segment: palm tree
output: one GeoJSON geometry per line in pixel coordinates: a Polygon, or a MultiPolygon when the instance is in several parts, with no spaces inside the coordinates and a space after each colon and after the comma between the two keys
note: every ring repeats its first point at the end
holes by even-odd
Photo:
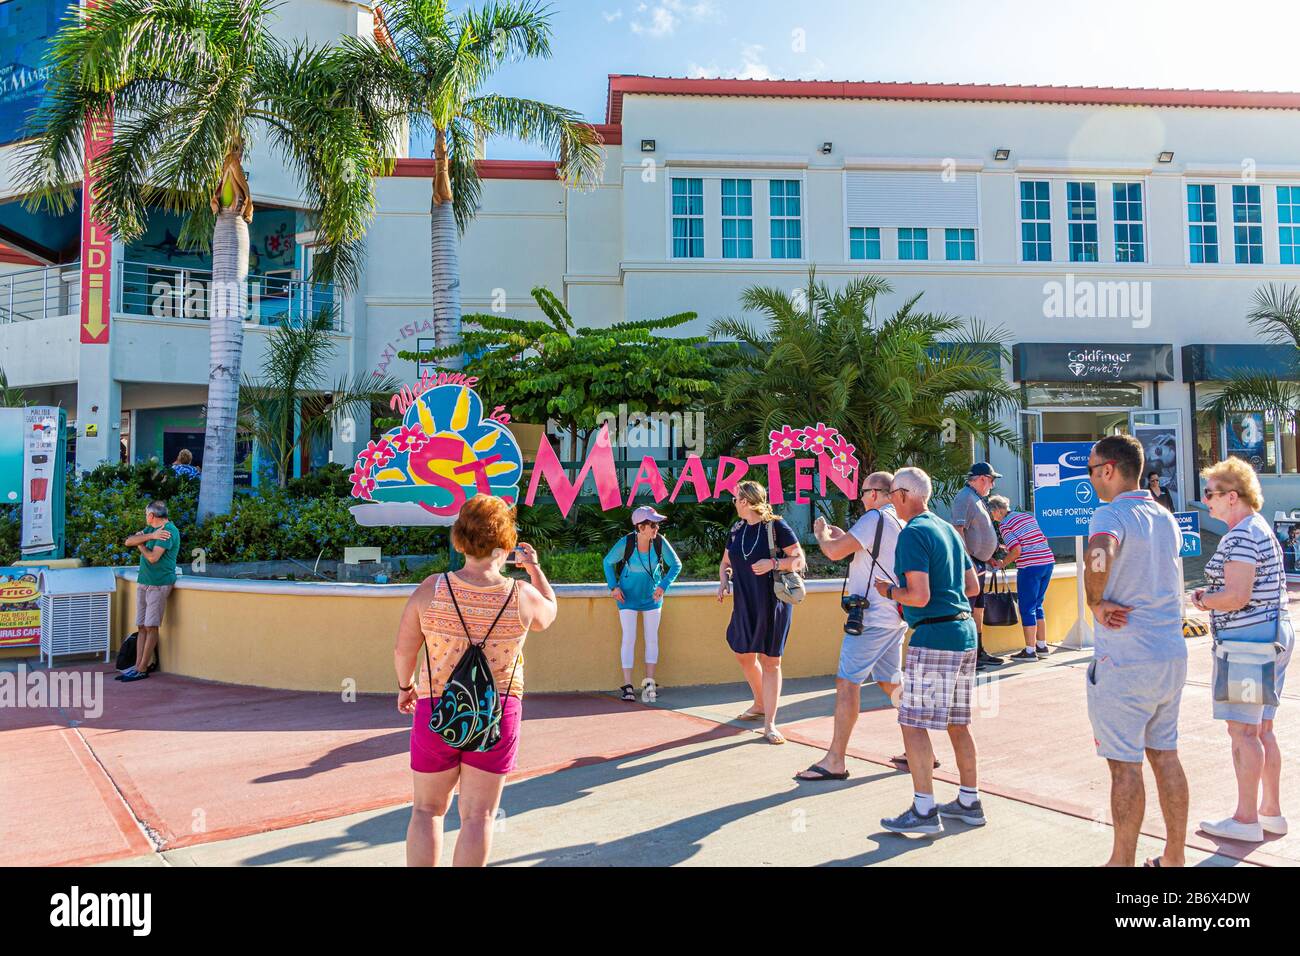
{"type": "Polygon", "coordinates": [[[354,420],[370,410],[372,403],[401,388],[400,383],[390,377],[380,379],[367,372],[340,381],[327,391],[319,388],[336,349],[332,319],[325,310],[301,324],[283,324],[270,336],[258,379],[245,378],[240,403],[240,433],[249,438],[272,460],[278,485],[283,488],[292,474],[294,457],[327,438],[347,420],[354,420]]]}
{"type": "Polygon", "coordinates": [[[1003,331],[947,315],[918,311],[920,293],[906,300],[891,316],[876,318],[876,299],[893,291],[881,276],[861,276],[835,291],[818,281],[810,270],[807,288],[793,295],[777,288],[751,287],[743,291],[742,306],[767,318],[763,328],[744,318],[722,318],[710,324],[711,335],[741,343],[739,362],[721,378],[720,397],[709,410],[714,441],[729,442],[751,454],[767,452],[770,432],[820,422],[837,429],[856,449],[860,474],[914,464],[930,473],[940,497],[955,491],[970,463],[969,435],[1016,448],[1016,433],[998,419],[1018,405],[1014,387],[1002,379],[1000,364],[989,357],[987,347],[1003,341],[1003,331]]]}
{"type": "Polygon", "coordinates": [[[1224,382],[1221,391],[1202,403],[1202,409],[1211,413],[1218,421],[1225,421],[1235,413],[1262,412],[1280,424],[1293,421],[1300,411],[1300,290],[1292,286],[1270,284],[1254,292],[1248,319],[1262,340],[1285,350],[1287,363],[1293,367],[1293,373],[1285,378],[1248,369],[1237,371],[1224,382]]]}
{"type": "MultiPolygon", "coordinates": [[[[599,177],[603,162],[598,135],[572,111],[534,100],[483,92],[494,72],[509,59],[550,57],[550,9],[536,2],[492,3],[452,15],[445,0],[386,0],[379,14],[389,42],[374,46],[345,37],[345,47],[365,64],[363,74],[374,89],[383,89],[409,118],[412,133],[433,131],[435,164],[431,204],[431,268],[435,348],[458,345],[461,325],[459,238],[479,206],[480,182],[475,164],[477,147],[492,136],[504,135],[541,145],[558,156],[561,179],[571,185],[585,185],[599,177]]],[[[461,354],[449,356],[448,365],[460,368],[461,354]]]]}
{"type": "Polygon", "coordinates": [[[27,403],[23,389],[9,386],[6,372],[0,367],[0,407],[22,407],[27,403]]]}
{"type": "Polygon", "coordinates": [[[255,132],[264,135],[280,158],[296,173],[320,244],[311,279],[351,288],[357,280],[363,236],[374,209],[373,175],[384,172],[387,157],[396,153],[390,109],[357,80],[343,49],[281,44],[271,33],[273,4],[267,0],[116,0],[83,10],[59,30],[48,55],[51,72],[46,98],[34,117],[35,139],[25,157],[22,185],[33,205],[47,204],[58,214],[71,209],[74,183],[81,177],[86,117],[116,113],[113,143],[90,170],[96,184],[91,214],[125,242],[141,235],[153,206],[186,215],[180,239],[187,248],[210,248],[212,268],[209,393],[198,520],[229,511],[232,497],[235,441],[253,200],[241,164],[255,132]]]}

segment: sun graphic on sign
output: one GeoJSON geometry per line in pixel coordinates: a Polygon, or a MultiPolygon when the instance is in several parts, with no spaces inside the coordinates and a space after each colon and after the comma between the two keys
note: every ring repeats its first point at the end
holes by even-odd
{"type": "Polygon", "coordinates": [[[352,496],[370,503],[350,509],[362,525],[449,524],[467,499],[481,493],[493,494],[512,504],[518,497],[524,462],[517,441],[503,423],[483,415],[483,403],[472,387],[448,383],[421,394],[406,411],[401,424],[370,443],[359,455],[351,477],[352,496]]]}

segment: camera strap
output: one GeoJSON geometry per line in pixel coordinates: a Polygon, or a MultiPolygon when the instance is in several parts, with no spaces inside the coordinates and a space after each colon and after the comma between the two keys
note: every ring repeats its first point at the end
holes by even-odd
{"type": "MultiPolygon", "coordinates": [[[[881,571],[891,584],[898,585],[892,575],[878,564],[877,558],[879,553],[883,534],[883,527],[886,513],[881,509],[877,509],[878,520],[872,547],[866,551],[871,555],[872,564],[868,577],[868,592],[870,590],[876,568],[880,567],[881,571]]],[[[849,575],[849,569],[847,569],[842,583],[841,599],[847,592],[847,582],[849,575]]]]}

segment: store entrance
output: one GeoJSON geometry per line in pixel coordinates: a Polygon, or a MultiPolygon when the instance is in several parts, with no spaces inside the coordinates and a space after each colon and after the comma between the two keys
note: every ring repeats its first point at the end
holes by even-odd
{"type": "Polygon", "coordinates": [[[1055,411],[1043,410],[1042,415],[1042,441],[1054,442],[1077,441],[1096,441],[1103,437],[1127,431],[1131,409],[1099,411],[1055,411]]]}

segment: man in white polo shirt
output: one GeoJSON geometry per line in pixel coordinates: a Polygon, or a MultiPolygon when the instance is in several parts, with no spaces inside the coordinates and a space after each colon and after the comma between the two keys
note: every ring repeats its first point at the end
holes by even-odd
{"type": "Polygon", "coordinates": [[[861,490],[861,501],[866,511],[848,531],[829,525],[822,516],[814,523],[814,534],[822,553],[835,562],[852,556],[845,586],[846,597],[867,599],[869,606],[858,610],[852,625],[846,622],[836,679],[836,703],[832,743],[823,759],[796,775],[796,779],[812,781],[848,779],[845,761],[846,748],[861,707],[861,686],[872,678],[892,702],[901,680],[901,647],[906,628],[895,602],[883,598],[873,586],[878,579],[894,584],[895,545],[903,525],[888,499],[894,475],[881,470],[866,477],[861,490]]]}
{"type": "Polygon", "coordinates": [[[1104,504],[1091,517],[1085,568],[1086,597],[1098,624],[1093,659],[1087,670],[1087,704],[1098,755],[1109,760],[1114,843],[1108,866],[1133,866],[1146,801],[1142,769],[1144,755],[1154,772],[1166,833],[1165,851],[1146,866],[1183,866],[1188,806],[1188,786],[1177,752],[1178,714],[1187,668],[1187,654],[1182,628],[1180,548],[1182,535],[1172,514],[1154,500],[1149,490],[1138,490],[1144,463],[1142,445],[1130,435],[1111,435],[1095,443],[1089,457],[1089,480],[1104,504]]]}

